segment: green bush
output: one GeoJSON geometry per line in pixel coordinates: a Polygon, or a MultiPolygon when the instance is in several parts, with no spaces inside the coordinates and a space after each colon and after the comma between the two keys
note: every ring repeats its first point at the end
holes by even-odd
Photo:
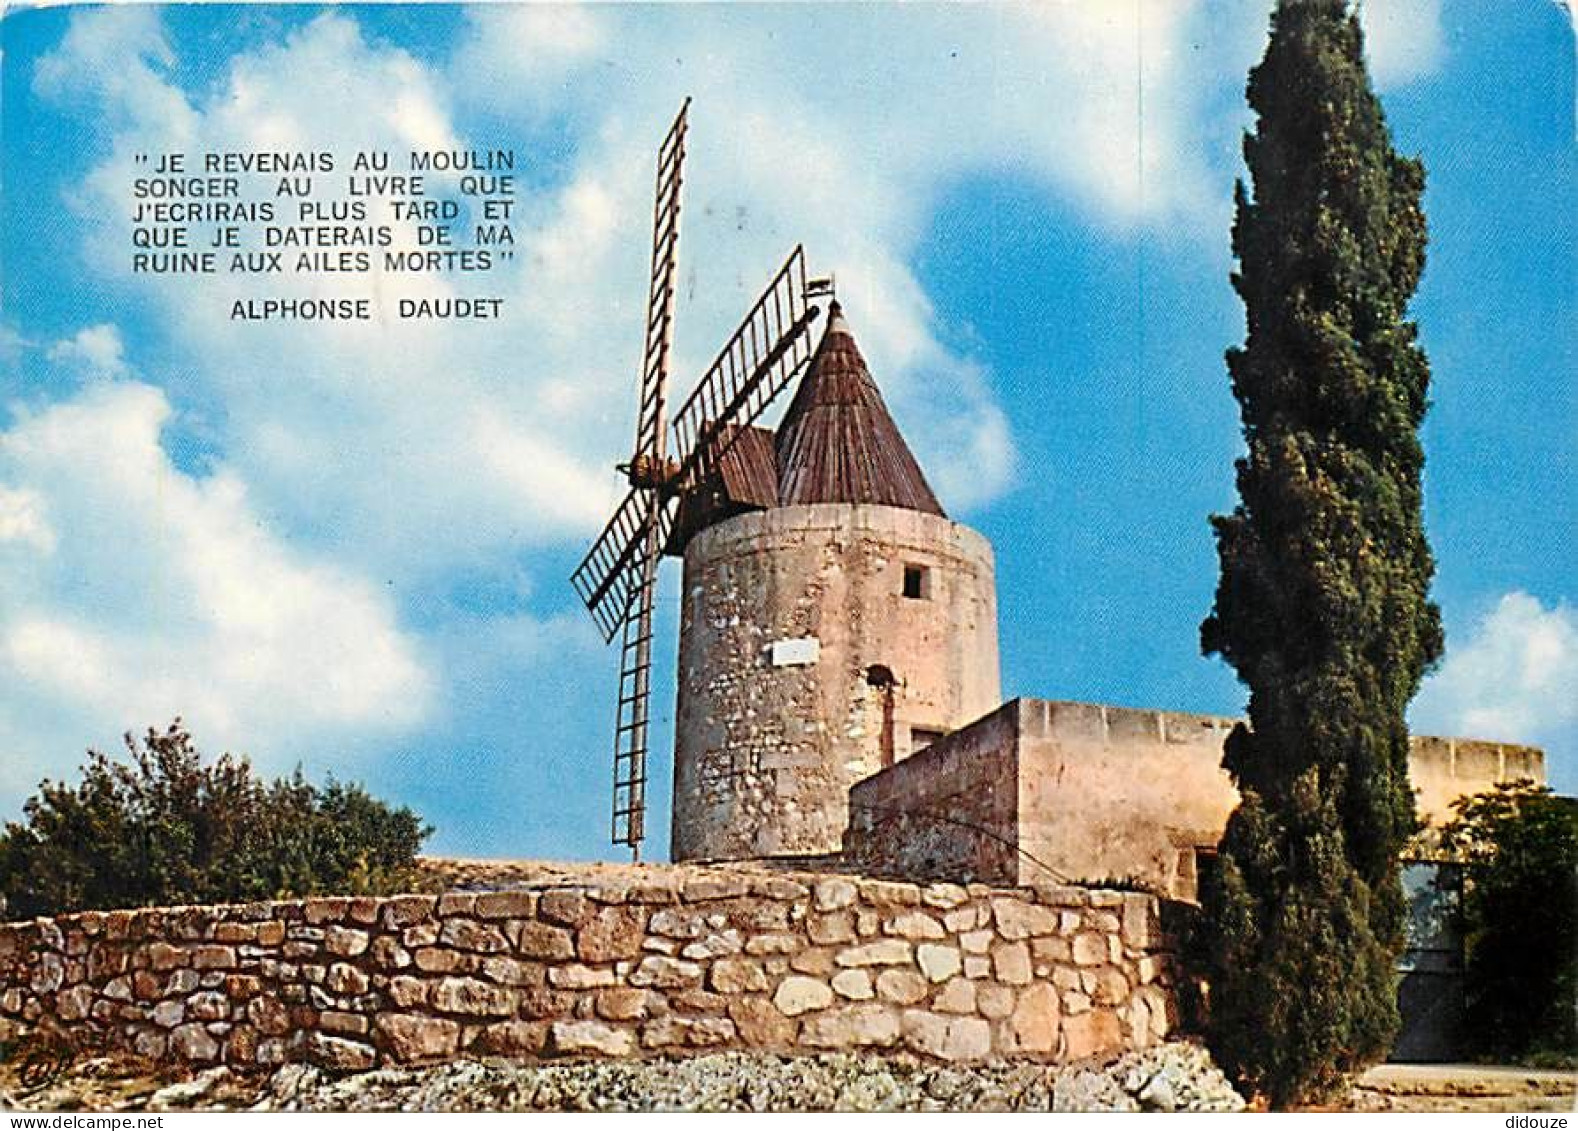
{"type": "Polygon", "coordinates": [[[1442,829],[1440,848],[1464,864],[1463,916],[1466,953],[1466,990],[1469,1031],[1484,1055],[1504,1060],[1578,1056],[1578,804],[1526,779],[1454,802],[1455,818],[1442,829]]]}
{"type": "Polygon", "coordinates": [[[370,796],[361,786],[329,780],[322,788],[306,782],[300,771],[267,784],[255,774],[246,758],[226,754],[207,765],[178,718],[163,734],[150,728],[142,742],[125,735],[129,764],[90,750],[76,787],[46,780],[24,806],[25,823],[8,823],[0,837],[0,887],[8,918],[136,906],[231,902],[325,893],[356,894],[395,891],[413,883],[416,852],[431,830],[408,808],[394,809],[370,796]]]}

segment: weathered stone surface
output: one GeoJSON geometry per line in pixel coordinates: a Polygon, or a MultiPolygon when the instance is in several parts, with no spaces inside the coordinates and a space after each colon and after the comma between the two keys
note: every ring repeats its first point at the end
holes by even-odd
{"type": "Polygon", "coordinates": [[[757,998],[739,998],[731,1001],[728,1007],[729,1018],[734,1022],[739,1039],[749,1047],[771,1049],[786,1049],[794,1042],[798,1023],[784,1016],[770,1002],[757,998]]]}
{"type": "Polygon", "coordinates": [[[640,1040],[643,1047],[651,1049],[682,1047],[704,1048],[728,1043],[735,1038],[735,1027],[729,1019],[714,1017],[683,1017],[675,1015],[668,1015],[654,1019],[643,1027],[640,1040]]]}
{"type": "Polygon", "coordinates": [[[230,1013],[230,1001],[225,994],[215,991],[207,991],[193,994],[186,1002],[186,1018],[196,1021],[212,1021],[226,1019],[230,1013]]]}
{"type": "Polygon", "coordinates": [[[1032,979],[1032,969],[1028,947],[1023,941],[1000,945],[994,949],[992,957],[995,976],[999,981],[1013,985],[1028,985],[1032,979]]]}
{"type": "Polygon", "coordinates": [[[58,992],[55,1007],[57,1016],[64,1021],[78,1021],[87,1017],[94,1000],[94,991],[92,985],[80,984],[58,992]]]}
{"type": "Polygon", "coordinates": [[[935,983],[945,981],[959,972],[961,968],[961,955],[955,947],[936,944],[923,943],[917,947],[916,956],[918,965],[929,980],[935,983]]]}
{"type": "Polygon", "coordinates": [[[820,911],[829,911],[849,907],[855,902],[857,895],[857,887],[853,882],[842,878],[829,878],[818,881],[814,886],[813,893],[814,906],[820,911]]]}
{"type": "Polygon", "coordinates": [[[401,895],[383,901],[381,913],[381,923],[388,930],[402,930],[431,917],[436,905],[436,897],[428,895],[401,895]]]}
{"type": "Polygon", "coordinates": [[[917,906],[920,901],[920,892],[918,887],[912,884],[880,880],[864,880],[859,883],[859,890],[862,900],[875,907],[896,907],[917,906]]]}
{"type": "Polygon", "coordinates": [[[898,1043],[900,1032],[899,1020],[893,1011],[883,1006],[868,1004],[825,1011],[806,1018],[801,1024],[800,1043],[816,1048],[887,1047],[898,1043]]]}
{"type": "Polygon", "coordinates": [[[517,1002],[512,989],[471,978],[446,977],[439,981],[431,991],[430,1000],[433,1007],[444,1012],[485,1016],[507,1016],[515,1013],[517,1002]]]}
{"type": "Polygon", "coordinates": [[[911,969],[890,968],[881,970],[876,979],[876,990],[878,997],[885,1001],[905,1005],[912,1004],[923,999],[928,991],[928,983],[923,975],[911,969]]]}
{"type": "Polygon", "coordinates": [[[837,964],[844,967],[909,964],[912,957],[911,945],[905,940],[894,938],[886,938],[845,949],[834,956],[837,964]]]}
{"type": "Polygon", "coordinates": [[[1121,972],[1115,969],[1108,968],[1101,971],[1097,977],[1095,989],[1093,995],[1095,1001],[1100,1004],[1110,1006],[1121,1006],[1129,1000],[1130,994],[1129,982],[1121,972]]]}
{"type": "Polygon", "coordinates": [[[773,998],[773,1005],[786,1016],[793,1017],[808,1012],[825,1008],[833,1003],[833,991],[827,984],[809,977],[790,975],[780,984],[773,998]]]}
{"type": "Polygon", "coordinates": [[[438,944],[479,953],[496,954],[510,949],[510,944],[504,933],[498,926],[470,919],[458,918],[444,921],[439,931],[438,944]]]}
{"type": "Polygon", "coordinates": [[[1108,957],[1107,944],[1104,936],[1090,932],[1076,934],[1072,941],[1072,958],[1075,964],[1081,966],[1093,966],[1105,963],[1108,957]]]}
{"type": "Polygon", "coordinates": [[[416,968],[425,973],[445,973],[452,972],[463,967],[463,956],[444,948],[434,946],[416,950],[413,957],[416,968]]]}
{"type": "Polygon", "coordinates": [[[743,946],[743,939],[738,930],[727,929],[720,932],[707,934],[700,938],[683,946],[680,952],[681,957],[693,960],[704,960],[741,953],[743,946]]]}
{"type": "Polygon", "coordinates": [[[805,945],[801,936],[787,933],[755,935],[746,941],[744,949],[746,954],[756,956],[793,954],[805,945]]]}
{"type": "MultiPolygon", "coordinates": [[[[185,950],[163,942],[154,942],[145,949],[149,965],[154,970],[171,970],[186,964],[188,956],[185,950]]],[[[34,988],[36,992],[48,992],[54,986],[42,990],[35,984],[34,988]]],[[[63,966],[54,958],[55,968],[63,971],[63,966]]],[[[53,959],[55,956],[45,955],[44,960],[53,959]]]]}
{"type": "Polygon", "coordinates": [[[902,1015],[902,1030],[905,1046],[916,1052],[948,1061],[973,1061],[985,1059],[991,1052],[991,1030],[988,1022],[974,1017],[948,1017],[917,1010],[909,1010],[902,1015]]]}
{"type": "Polygon", "coordinates": [[[544,966],[539,963],[527,961],[496,955],[492,955],[482,960],[480,971],[487,978],[498,983],[512,986],[541,985],[545,982],[544,966]]]}
{"type": "Polygon", "coordinates": [[[808,933],[812,942],[821,945],[849,942],[856,938],[854,913],[847,911],[839,911],[812,916],[808,923],[808,933]]]}
{"type": "Polygon", "coordinates": [[[257,976],[242,974],[230,974],[225,977],[222,984],[225,995],[235,1002],[242,1002],[263,991],[263,983],[257,976]]]}
{"type": "Polygon", "coordinates": [[[930,915],[920,911],[912,911],[890,917],[884,925],[884,933],[914,940],[938,940],[946,937],[946,933],[940,923],[930,915]]]}
{"type": "Polygon", "coordinates": [[[309,898],[302,906],[303,919],[309,924],[318,925],[341,921],[345,916],[349,905],[349,898],[331,897],[333,898],[309,898]]]}
{"type": "Polygon", "coordinates": [[[369,977],[355,966],[347,963],[335,963],[328,968],[324,985],[332,992],[342,994],[364,994],[369,988],[369,977]]]}
{"type": "Polygon", "coordinates": [[[587,919],[576,935],[576,949],[582,960],[588,962],[605,962],[635,958],[640,955],[644,928],[645,912],[642,907],[633,905],[612,905],[602,907],[587,919]]]}
{"type": "Polygon", "coordinates": [[[328,927],[325,933],[324,948],[331,954],[344,957],[354,957],[366,952],[370,943],[370,936],[367,931],[355,928],[342,927],[337,925],[328,927]]]}
{"type": "Polygon", "coordinates": [[[402,931],[400,937],[402,945],[408,949],[431,946],[437,942],[440,925],[436,920],[430,919],[413,924],[402,931]]]}
{"type": "Polygon", "coordinates": [[[987,954],[995,937],[994,932],[990,930],[978,930],[961,933],[959,941],[961,949],[968,954],[987,954]]]}
{"type": "Polygon", "coordinates": [[[1122,1027],[1118,1015],[1106,1010],[1098,1010],[1064,1018],[1062,1024],[1064,1039],[1064,1060],[1080,1060],[1119,1048],[1123,1041],[1122,1027]]]}
{"type": "Polygon", "coordinates": [[[453,1055],[458,1049],[461,1032],[461,1024],[452,1020],[415,1014],[383,1013],[378,1015],[374,1023],[375,1039],[396,1061],[407,1063],[453,1055]]]}
{"type": "Polygon", "coordinates": [[[922,889],[921,896],[923,905],[943,910],[956,908],[968,899],[968,894],[963,886],[950,883],[931,884],[922,889]]]}
{"type": "Polygon", "coordinates": [[[1060,1020],[1059,996],[1056,988],[1044,983],[1039,983],[1022,990],[1008,1025],[1011,1042],[1010,1050],[1040,1054],[1056,1053],[1060,1020]]]}
{"type": "Polygon", "coordinates": [[[515,945],[519,953],[525,956],[550,961],[561,961],[575,956],[575,947],[572,936],[568,930],[535,922],[522,922],[515,932],[515,945]]]}
{"type": "Polygon", "coordinates": [[[843,969],[831,978],[831,988],[842,997],[857,1001],[869,1000],[875,996],[875,990],[870,975],[866,969],[861,968],[843,969]]]}
{"type": "Polygon", "coordinates": [[[285,1005],[273,996],[260,996],[247,1003],[245,1014],[251,1025],[260,1032],[270,1035],[282,1035],[290,1030],[289,1012],[285,1005]]]}
{"type": "Polygon", "coordinates": [[[697,985],[700,981],[703,973],[703,967],[695,963],[659,955],[647,955],[630,975],[628,980],[630,985],[639,987],[674,988],[697,985]]]}
{"type": "Polygon", "coordinates": [[[1011,988],[990,982],[975,982],[977,1010],[982,1016],[993,1019],[1000,1019],[1008,1016],[1014,1008],[1015,994],[1011,988]]]}
{"type": "Polygon", "coordinates": [[[954,978],[943,985],[934,999],[932,1007],[934,1011],[941,1013],[974,1014],[977,1010],[977,998],[976,983],[963,978],[954,978]]]}
{"type": "Polygon", "coordinates": [[[561,966],[552,966],[547,969],[547,980],[549,984],[562,989],[583,989],[612,986],[616,983],[616,977],[612,969],[604,967],[594,967],[581,964],[570,964],[561,966]]]}
{"type": "Polygon", "coordinates": [[[789,960],[789,967],[797,972],[820,977],[830,976],[834,970],[833,951],[828,948],[813,948],[794,955],[789,960]]]}
{"type": "Polygon", "coordinates": [[[166,1000],[158,1003],[151,1012],[151,1018],[154,1024],[164,1028],[172,1028],[180,1024],[184,1018],[185,1012],[185,1003],[177,1000],[166,1000]]]}
{"type": "Polygon", "coordinates": [[[547,1019],[561,1017],[569,1013],[577,1001],[575,992],[541,987],[527,987],[519,990],[519,1012],[522,1017],[538,1019],[547,1019]]]}
{"type": "Polygon", "coordinates": [[[369,1031],[371,1026],[368,1018],[360,1014],[334,1010],[325,1010],[320,1015],[318,1023],[322,1030],[335,1034],[357,1036],[365,1036],[369,1031]]]}
{"type": "Polygon", "coordinates": [[[571,927],[581,927],[595,912],[596,908],[582,890],[555,890],[542,893],[538,905],[538,915],[548,922],[571,927]]]}
{"type": "Polygon", "coordinates": [[[218,1055],[220,1048],[219,1044],[207,1031],[202,1024],[194,1022],[177,1026],[169,1033],[168,1054],[177,1059],[196,1062],[205,1062],[214,1060],[218,1055]]]}
{"type": "Polygon", "coordinates": [[[592,1054],[613,1057],[627,1057],[635,1051],[636,1042],[633,1034],[628,1030],[617,1028],[594,1021],[559,1021],[551,1023],[548,1050],[560,1054],[592,1054]]]}
{"type": "Polygon", "coordinates": [[[478,1052],[509,1057],[534,1056],[542,1051],[548,1035],[548,1024],[540,1021],[524,1021],[514,1020],[490,1024],[481,1029],[472,1045],[478,1052]]]}
{"type": "Polygon", "coordinates": [[[735,898],[749,894],[750,884],[742,877],[720,873],[713,875],[686,878],[682,888],[682,894],[685,901],[693,903],[735,898]]]}
{"type": "Polygon", "coordinates": [[[613,988],[600,991],[595,997],[595,1011],[599,1017],[614,1021],[644,1020],[650,1013],[650,1000],[648,991],[629,988],[613,988]]]}
{"type": "Polygon", "coordinates": [[[679,939],[694,939],[699,937],[708,929],[704,915],[695,911],[673,908],[664,908],[652,914],[648,927],[652,933],[679,939]]]}
{"type": "Polygon", "coordinates": [[[724,958],[713,963],[708,976],[708,985],[717,992],[728,994],[763,991],[767,989],[769,984],[760,963],[747,959],[724,958]]]}
{"type": "Polygon", "coordinates": [[[475,914],[482,919],[530,918],[535,914],[537,899],[535,894],[523,891],[506,891],[478,894],[475,906],[475,914]]]}
{"type": "Polygon", "coordinates": [[[223,921],[215,925],[213,936],[216,942],[233,943],[246,943],[255,942],[257,935],[257,925],[251,923],[228,921],[223,921]]]}
{"type": "Polygon", "coordinates": [[[1014,941],[1042,935],[1055,934],[1059,929],[1059,916],[1056,910],[1015,899],[993,899],[991,906],[998,933],[1006,940],[1014,941]]]}

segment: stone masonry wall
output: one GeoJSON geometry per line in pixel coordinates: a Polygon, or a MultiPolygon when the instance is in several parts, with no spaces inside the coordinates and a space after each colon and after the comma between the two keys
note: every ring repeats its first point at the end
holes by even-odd
{"type": "Polygon", "coordinates": [[[906,1049],[926,1057],[962,1062],[1008,1057],[1067,1062],[1149,1046],[1163,1039],[1176,1022],[1170,962],[1152,897],[1071,887],[1020,889],[903,884],[823,874],[779,874],[745,869],[647,867],[574,879],[569,873],[519,890],[100,912],[0,925],[0,1018],[32,1025],[47,1020],[149,1057],[244,1066],[307,1060],[340,1070],[431,1061],[465,1053],[521,1057],[631,1057],[733,1047],[801,1053],[831,1049],[906,1049]]]}
{"type": "Polygon", "coordinates": [[[867,874],[899,876],[913,880],[1052,882],[1063,880],[1019,856],[1019,791],[1017,714],[1011,703],[918,754],[856,784],[851,792],[849,825],[844,839],[844,859],[867,874]]]}
{"type": "Polygon", "coordinates": [[[1000,701],[994,565],[990,545],[977,532],[934,515],[892,507],[825,504],[779,508],[737,516],[703,530],[686,547],[680,622],[675,732],[672,849],[675,860],[715,861],[837,852],[848,820],[848,789],[890,761],[902,760],[932,735],[955,730],[995,708],[1000,701]],[[906,571],[923,570],[920,596],[905,596],[906,571]]]}

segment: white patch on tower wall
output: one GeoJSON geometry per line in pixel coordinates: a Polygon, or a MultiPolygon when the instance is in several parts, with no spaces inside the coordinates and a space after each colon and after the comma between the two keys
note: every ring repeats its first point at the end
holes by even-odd
{"type": "Polygon", "coordinates": [[[775,667],[815,665],[818,661],[820,652],[820,640],[814,637],[781,639],[773,642],[768,647],[770,663],[775,667]]]}

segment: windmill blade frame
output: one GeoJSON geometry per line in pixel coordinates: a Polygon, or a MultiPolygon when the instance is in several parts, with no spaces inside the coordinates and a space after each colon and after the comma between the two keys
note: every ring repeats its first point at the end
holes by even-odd
{"type": "Polygon", "coordinates": [[[654,471],[661,466],[665,441],[664,413],[674,326],[675,279],[686,138],[690,100],[687,96],[659,149],[654,196],[652,247],[647,313],[631,477],[636,478],[644,471],[642,461],[649,460],[654,471]]]}
{"type": "Polygon", "coordinates": [[[679,410],[675,413],[673,426],[678,464],[677,482],[681,491],[694,487],[712,466],[810,360],[812,349],[807,331],[820,310],[807,302],[803,245],[796,245],[679,410]]]}

